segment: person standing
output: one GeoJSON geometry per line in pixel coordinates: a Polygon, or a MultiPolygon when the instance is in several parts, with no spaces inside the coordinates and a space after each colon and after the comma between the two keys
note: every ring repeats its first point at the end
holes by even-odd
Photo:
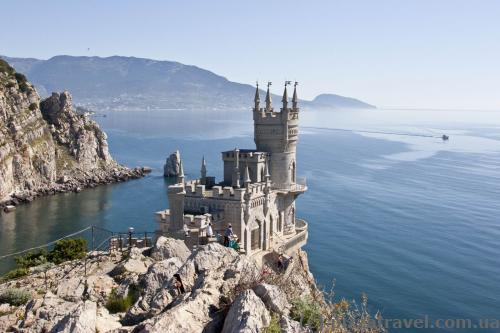
{"type": "Polygon", "coordinates": [[[207,227],[206,234],[206,235],[208,238],[212,238],[213,236],[213,234],[212,223],[210,222],[207,227]]]}
{"type": "Polygon", "coordinates": [[[234,235],[231,224],[229,224],[225,231],[224,238],[224,246],[229,247],[230,243],[231,237],[235,236],[234,235]]]}

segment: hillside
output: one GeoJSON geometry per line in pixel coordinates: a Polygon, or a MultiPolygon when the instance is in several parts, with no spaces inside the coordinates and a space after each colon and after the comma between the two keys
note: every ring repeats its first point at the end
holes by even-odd
{"type": "Polygon", "coordinates": [[[30,201],[36,196],[74,190],[98,184],[111,182],[142,175],[142,170],[130,170],[117,164],[109,154],[106,135],[93,120],[73,112],[71,96],[68,92],[54,93],[48,98],[42,101],[32,85],[23,74],[18,73],[7,63],[0,59],[0,130],[0,206],[8,204],[16,204],[23,201],[30,201]]]}
{"type": "MultiPolygon", "coordinates": [[[[162,61],[131,57],[114,56],[105,58],[97,57],[56,56],[47,60],[41,60],[30,58],[15,58],[3,57],[17,70],[25,74],[34,84],[40,94],[47,97],[50,92],[65,90],[71,91],[76,104],[96,110],[110,109],[115,110],[174,109],[236,109],[247,110],[252,99],[255,88],[250,85],[233,82],[219,75],[201,68],[170,61],[162,61]]],[[[372,106],[358,100],[334,95],[327,99],[320,98],[321,108],[363,108],[372,106]]],[[[316,107],[315,101],[303,101],[304,107],[316,107]]],[[[274,101],[280,101],[280,96],[274,96],[274,101]]]]}

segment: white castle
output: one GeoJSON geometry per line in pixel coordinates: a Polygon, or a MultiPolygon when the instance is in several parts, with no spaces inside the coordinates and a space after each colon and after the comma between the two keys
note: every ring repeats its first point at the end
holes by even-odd
{"type": "Polygon", "coordinates": [[[264,255],[272,251],[282,254],[289,254],[306,244],[308,234],[306,221],[296,218],[295,199],[307,190],[305,179],[299,180],[296,175],[296,149],[299,131],[299,112],[296,81],[290,108],[287,90],[288,80],[285,85],[280,112],[276,112],[273,107],[268,82],[265,107],[261,107],[258,83],[255,94],[253,112],[255,149],[236,149],[222,152],[222,159],[224,163],[224,180],[217,184],[214,177],[207,176],[205,159],[202,160],[200,179],[185,181],[181,160],[177,183],[168,187],[169,209],[157,213],[162,231],[178,237],[184,237],[187,244],[192,247],[214,240],[206,237],[207,226],[211,222],[214,233],[224,234],[224,231],[230,223],[234,233],[238,238],[241,251],[249,255],[260,253],[264,255]]]}

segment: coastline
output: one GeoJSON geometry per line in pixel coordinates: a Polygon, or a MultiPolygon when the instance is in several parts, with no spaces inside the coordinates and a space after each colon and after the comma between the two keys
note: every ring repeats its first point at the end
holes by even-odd
{"type": "Polygon", "coordinates": [[[8,206],[16,206],[29,203],[39,197],[55,195],[60,193],[75,192],[79,192],[84,189],[89,188],[93,188],[97,186],[116,183],[123,182],[144,177],[152,171],[149,167],[140,167],[130,168],[118,166],[105,170],[100,169],[90,172],[82,172],[81,175],[70,178],[63,177],[57,182],[51,183],[46,186],[37,188],[33,190],[27,190],[13,193],[9,197],[5,198],[0,201],[0,210],[4,210],[8,206]]]}

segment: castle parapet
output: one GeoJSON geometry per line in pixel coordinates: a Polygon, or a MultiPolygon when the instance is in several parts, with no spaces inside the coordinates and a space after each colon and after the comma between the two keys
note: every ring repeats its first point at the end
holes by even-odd
{"type": "Polygon", "coordinates": [[[205,192],[205,185],[196,185],[196,195],[199,196],[204,196],[205,192]]]}
{"type": "Polygon", "coordinates": [[[220,186],[213,186],[212,188],[213,196],[216,197],[217,197],[223,194],[222,187],[220,186]]]}
{"type": "Polygon", "coordinates": [[[224,188],[223,186],[223,196],[226,197],[232,196],[234,194],[234,190],[233,188],[229,186],[225,186],[224,188]]]}

